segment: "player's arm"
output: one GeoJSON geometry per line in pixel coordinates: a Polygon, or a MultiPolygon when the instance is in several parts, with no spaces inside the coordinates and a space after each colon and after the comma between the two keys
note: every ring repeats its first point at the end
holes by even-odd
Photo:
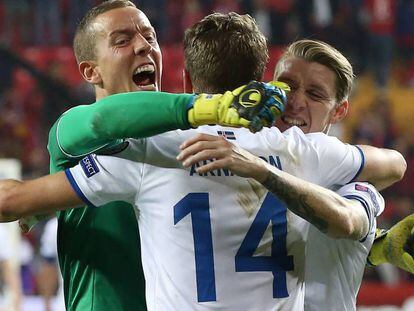
{"type": "Polygon", "coordinates": [[[190,127],[186,117],[188,108],[192,101],[194,95],[186,94],[170,94],[158,92],[134,92],[111,95],[91,105],[84,105],[75,107],[63,114],[52,130],[56,132],[51,134],[49,139],[56,139],[59,147],[66,156],[73,157],[79,157],[95,151],[120,138],[139,138],[153,135],[174,129],[185,129],[190,127]]]}
{"type": "MultiPolygon", "coordinates": [[[[359,200],[351,199],[347,199],[330,190],[295,177],[271,166],[267,170],[266,178],[258,180],[271,192],[284,202],[289,209],[293,212],[311,223],[322,232],[333,238],[344,238],[356,240],[360,240],[367,235],[369,228],[369,223],[367,215],[359,200]]],[[[265,166],[269,166],[266,162],[265,166]]]]}
{"type": "Polygon", "coordinates": [[[374,185],[377,189],[381,190],[402,179],[405,173],[407,166],[405,159],[398,151],[389,149],[381,148],[365,145],[359,145],[365,156],[365,164],[363,169],[357,180],[364,181],[368,181],[374,185]]]}
{"type": "Polygon", "coordinates": [[[17,220],[22,217],[40,214],[47,214],[64,209],[84,205],[83,201],[78,197],[68,181],[63,171],[59,173],[28,181],[6,180],[0,181],[0,222],[8,222],[17,220]]]}
{"type": "Polygon", "coordinates": [[[253,131],[260,130],[263,125],[270,126],[276,117],[280,115],[284,108],[286,98],[284,90],[288,90],[287,85],[280,83],[269,84],[257,82],[253,82],[224,94],[211,95],[207,94],[194,95],[186,94],[171,94],[159,92],[137,92],[118,94],[107,97],[91,105],[79,106],[68,111],[59,119],[57,124],[54,128],[55,132],[49,137],[56,137],[58,145],[62,152],[70,157],[78,157],[95,151],[109,143],[122,138],[142,138],[177,129],[186,129],[206,124],[215,124],[239,127],[248,127],[253,131]]]}
{"type": "Polygon", "coordinates": [[[335,238],[346,238],[358,240],[366,235],[369,227],[366,213],[361,207],[358,201],[346,199],[332,191],[290,175],[270,165],[259,158],[220,137],[201,134],[187,141],[181,146],[183,150],[178,157],[185,167],[210,159],[216,160],[196,168],[197,172],[202,174],[207,172],[225,168],[242,177],[253,178],[264,186],[286,204],[291,211],[313,224],[324,233],[335,238]]]}

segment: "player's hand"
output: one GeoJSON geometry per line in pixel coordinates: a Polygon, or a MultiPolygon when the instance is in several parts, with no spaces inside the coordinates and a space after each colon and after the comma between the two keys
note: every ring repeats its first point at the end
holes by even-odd
{"type": "Polygon", "coordinates": [[[414,275],[414,214],[408,216],[396,224],[388,231],[382,230],[378,230],[370,253],[367,260],[373,265],[377,265],[383,263],[390,263],[414,275]]]}
{"type": "Polygon", "coordinates": [[[259,181],[267,176],[267,172],[264,161],[258,157],[253,155],[247,151],[233,144],[222,137],[205,134],[198,134],[184,142],[180,147],[181,151],[176,159],[182,162],[184,167],[189,167],[196,163],[202,164],[196,168],[197,173],[201,174],[221,169],[227,169],[239,176],[244,177],[253,178],[259,181]]]}
{"type": "Polygon", "coordinates": [[[196,96],[193,105],[188,112],[188,119],[191,126],[195,127],[207,124],[216,124],[224,126],[241,127],[249,128],[253,133],[261,130],[263,126],[271,126],[275,120],[283,113],[286,103],[286,93],[289,89],[288,85],[282,82],[273,81],[268,83],[253,81],[245,85],[240,87],[232,91],[228,91],[222,95],[220,94],[201,94],[196,96]]]}

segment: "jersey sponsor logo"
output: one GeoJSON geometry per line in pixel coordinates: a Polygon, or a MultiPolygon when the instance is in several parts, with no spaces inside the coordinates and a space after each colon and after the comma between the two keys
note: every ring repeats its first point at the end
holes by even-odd
{"type": "Polygon", "coordinates": [[[375,215],[377,215],[379,213],[380,209],[379,202],[378,204],[377,198],[375,194],[369,187],[359,184],[355,184],[355,190],[368,193],[375,209],[375,215]]]}
{"type": "MultiPolygon", "coordinates": [[[[209,163],[215,161],[213,160],[204,160],[204,161],[197,163],[193,164],[190,169],[190,176],[198,175],[199,176],[207,176],[224,177],[235,176],[232,172],[227,169],[220,169],[205,173],[198,173],[197,174],[196,169],[209,163]]],[[[282,170],[282,165],[279,156],[275,156],[271,155],[267,157],[261,156],[259,157],[271,165],[279,169],[280,170],[282,170]]]]}
{"type": "Polygon", "coordinates": [[[91,177],[100,171],[92,155],[89,155],[85,157],[80,161],[80,164],[85,174],[89,179],[91,177]]]}
{"type": "Polygon", "coordinates": [[[236,140],[236,137],[233,131],[217,131],[218,135],[223,137],[228,140],[236,140]]]}

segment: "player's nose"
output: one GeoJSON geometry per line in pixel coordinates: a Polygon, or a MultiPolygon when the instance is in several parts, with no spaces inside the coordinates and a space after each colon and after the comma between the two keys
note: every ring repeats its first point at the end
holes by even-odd
{"type": "Polygon", "coordinates": [[[138,55],[145,56],[151,53],[152,49],[152,47],[150,43],[140,34],[138,34],[135,39],[134,42],[134,51],[135,55],[138,55]]]}
{"type": "Polygon", "coordinates": [[[291,90],[287,95],[287,97],[286,110],[290,109],[288,110],[294,111],[303,109],[306,105],[306,97],[303,93],[298,90],[291,90]]]}

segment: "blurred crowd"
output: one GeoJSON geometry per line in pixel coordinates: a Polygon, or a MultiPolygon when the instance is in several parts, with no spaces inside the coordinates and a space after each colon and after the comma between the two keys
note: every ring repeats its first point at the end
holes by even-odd
{"type": "MultiPolygon", "coordinates": [[[[158,39],[163,49],[164,63],[163,91],[181,91],[181,67],[176,65],[183,63],[180,45],[186,28],[211,12],[231,12],[248,13],[254,17],[269,40],[272,59],[265,77],[270,78],[277,56],[286,44],[296,39],[305,37],[324,40],[341,50],[351,60],[358,78],[354,96],[350,101],[356,105],[362,97],[369,98],[369,102],[350,116],[350,123],[343,125],[341,133],[349,142],[397,149],[406,157],[408,168],[405,179],[384,192],[387,204],[385,212],[379,221],[381,227],[387,227],[414,211],[414,131],[410,130],[409,122],[414,120],[414,0],[200,0],[138,0],[134,2],[146,13],[157,31],[158,39]],[[364,82],[358,77],[368,77],[370,82],[364,82]],[[398,110],[407,112],[397,114],[398,110]]],[[[48,171],[48,158],[46,148],[48,129],[60,114],[72,106],[94,101],[93,90],[80,79],[71,49],[71,44],[76,24],[88,9],[100,1],[92,0],[0,0],[0,158],[17,158],[22,162],[24,177],[35,177],[48,171]]],[[[37,291],[30,265],[24,273],[23,281],[25,293],[33,293],[37,291]]],[[[37,253],[41,228],[28,237],[29,244],[37,253]]],[[[366,278],[382,279],[383,275],[370,269],[366,278]]],[[[399,279],[411,279],[404,272],[396,272],[399,279]]]]}

